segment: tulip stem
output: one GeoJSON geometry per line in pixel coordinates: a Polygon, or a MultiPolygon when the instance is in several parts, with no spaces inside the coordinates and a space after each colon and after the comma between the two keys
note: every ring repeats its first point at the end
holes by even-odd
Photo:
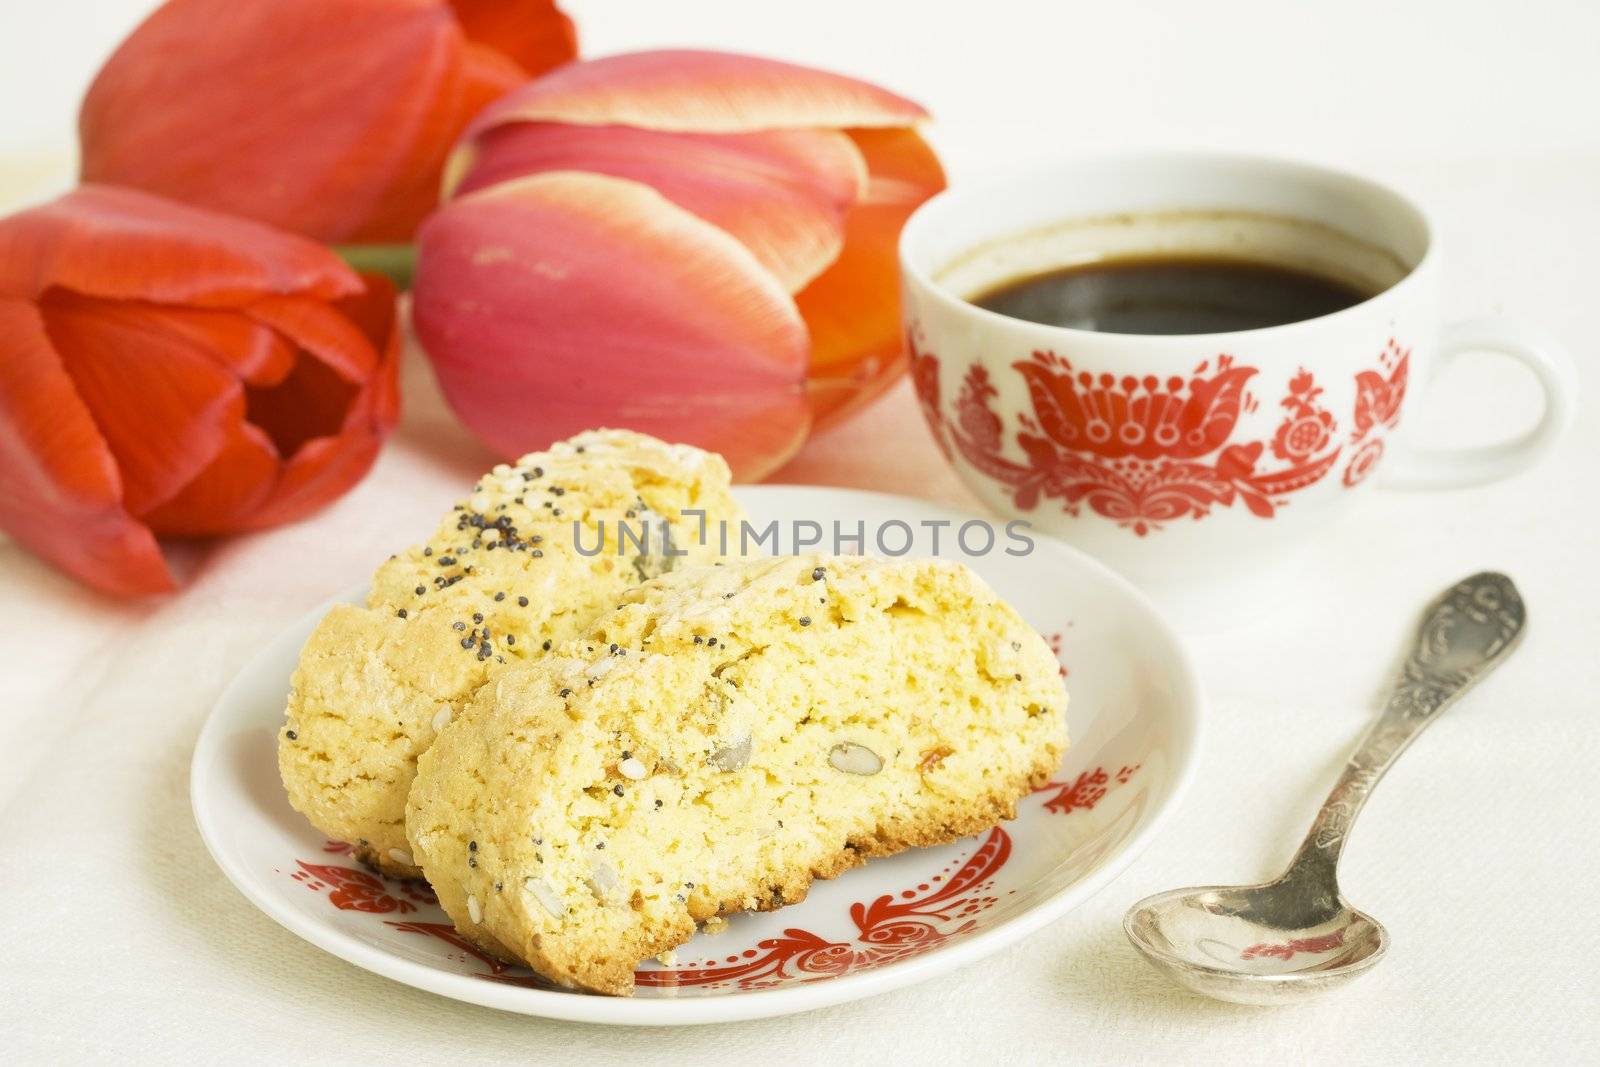
{"type": "Polygon", "coordinates": [[[399,289],[408,289],[411,285],[416,259],[415,246],[408,243],[378,243],[335,245],[332,250],[358,272],[385,274],[399,289]]]}

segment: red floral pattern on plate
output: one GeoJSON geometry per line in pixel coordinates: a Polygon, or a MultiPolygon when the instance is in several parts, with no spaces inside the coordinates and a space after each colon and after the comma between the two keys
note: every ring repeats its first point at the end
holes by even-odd
{"type": "MultiPolygon", "coordinates": [[[[1064,638],[1062,632],[1055,632],[1044,636],[1052,653],[1060,660],[1064,638]]],[[[1062,662],[1059,667],[1059,675],[1063,678],[1068,677],[1069,673],[1067,666],[1062,662]]]]}
{"type": "Polygon", "coordinates": [[[1103,766],[1082,772],[1072,781],[1052,781],[1034,790],[1035,794],[1055,791],[1055,795],[1047,799],[1044,804],[1045,810],[1060,814],[1066,814],[1079,810],[1092,810],[1114,785],[1126,784],[1142,765],[1135,764],[1130,766],[1123,766],[1113,775],[1109,775],[1103,766]]]}
{"type": "MultiPolygon", "coordinates": [[[[848,913],[857,933],[848,941],[835,941],[796,927],[725,958],[635,972],[636,982],[644,990],[695,987],[706,991],[759,989],[791,982],[812,982],[869,970],[911,958],[978,928],[980,915],[998,903],[993,880],[1012,856],[1013,838],[999,825],[983,836],[972,853],[909,889],[851,905],[848,913]]],[[[340,910],[408,914],[417,910],[417,904],[436,905],[431,889],[418,879],[399,880],[364,870],[295,861],[300,869],[290,876],[316,890],[332,887],[328,901],[340,910]]],[[[560,988],[537,975],[494,958],[460,935],[450,923],[418,920],[384,920],[392,929],[441,941],[451,958],[476,960],[484,969],[473,974],[480,979],[540,989],[560,988]]],[[[1080,774],[1071,782],[1050,782],[1033,793],[1058,792],[1043,803],[1044,810],[1061,815],[1093,809],[1113,786],[1127,782],[1140,768],[1133,764],[1110,774],[1102,766],[1080,774]]],[[[345,852],[330,841],[324,851],[345,852]]]]}
{"type": "Polygon", "coordinates": [[[999,395],[984,364],[970,365],[955,405],[956,421],[947,423],[938,404],[937,356],[912,347],[919,398],[943,448],[946,440],[969,464],[1007,487],[1017,508],[1032,511],[1044,498],[1059,499],[1066,514],[1077,515],[1083,506],[1144,536],[1181,517],[1204,518],[1212,509],[1241,503],[1257,517],[1271,518],[1293,493],[1321,480],[1336,463],[1343,445],[1334,442],[1335,418],[1321,404],[1321,390],[1310,371],[1300,370],[1279,403],[1287,412],[1269,441],[1233,439],[1237,421],[1256,404],[1245,385],[1258,371],[1225,354],[1198,364],[1189,378],[1086,373],[1052,351],[1039,351],[1011,366],[1024,380],[1032,410],[1019,416],[1015,440],[1024,457],[1021,462],[1003,456],[1004,424],[992,405],[999,395]],[[1262,465],[1269,442],[1276,465],[1262,465]]]}
{"type": "Polygon", "coordinates": [[[416,910],[416,904],[390,894],[385,880],[367,871],[351,868],[296,861],[299,868],[291,877],[314,890],[330,889],[328,899],[337,909],[377,913],[409,913],[416,910]]]}

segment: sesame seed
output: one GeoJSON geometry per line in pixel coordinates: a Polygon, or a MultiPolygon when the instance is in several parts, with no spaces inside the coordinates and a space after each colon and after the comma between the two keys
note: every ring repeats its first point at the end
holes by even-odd
{"type": "Polygon", "coordinates": [[[408,613],[406,609],[401,608],[397,610],[396,614],[398,618],[405,619],[408,617],[408,613]]]}
{"type": "Polygon", "coordinates": [[[505,600],[506,594],[503,592],[497,592],[494,597],[495,602],[500,602],[505,600]]]}
{"type": "Polygon", "coordinates": [[[388,856],[397,863],[407,866],[414,866],[413,858],[410,853],[398,848],[392,848],[388,850],[388,856]]]}
{"type": "Polygon", "coordinates": [[[463,637],[460,642],[462,648],[470,648],[474,646],[474,641],[472,637],[468,636],[469,637],[463,637]]]}
{"type": "Polygon", "coordinates": [[[660,799],[656,799],[654,802],[654,806],[658,809],[662,807],[664,802],[660,799]]]}
{"type": "Polygon", "coordinates": [[[549,640],[544,640],[541,647],[545,651],[549,651],[552,647],[552,642],[549,640]]]}
{"type": "Polygon", "coordinates": [[[693,643],[697,645],[703,643],[703,637],[700,635],[695,635],[693,639],[693,643]]]}
{"type": "Polygon", "coordinates": [[[531,555],[536,558],[542,558],[543,554],[541,549],[536,548],[531,551],[531,555]]]}
{"type": "Polygon", "coordinates": [[[468,912],[472,923],[477,924],[481,923],[483,916],[481,906],[475,895],[468,895],[467,902],[468,912]]]}
{"type": "Polygon", "coordinates": [[[595,846],[597,850],[604,850],[606,846],[605,841],[600,841],[595,846]]]}
{"type": "Polygon", "coordinates": [[[514,634],[508,634],[505,639],[508,645],[514,645],[516,642],[516,638],[514,634]]]}
{"type": "Polygon", "coordinates": [[[484,616],[480,613],[474,613],[472,616],[472,622],[481,624],[484,620],[484,616]]]}
{"type": "Polygon", "coordinates": [[[824,567],[815,567],[812,573],[812,577],[813,581],[820,581],[824,579],[826,572],[824,567]]]}
{"type": "Polygon", "coordinates": [[[570,696],[573,691],[569,688],[562,688],[560,691],[559,696],[564,699],[570,696]]]}
{"type": "Polygon", "coordinates": [[[468,850],[475,853],[478,849],[478,843],[474,840],[469,840],[468,845],[468,850]]]}
{"type": "Polygon", "coordinates": [[[613,793],[619,797],[624,795],[624,788],[620,783],[613,786],[613,793]]]}
{"type": "Polygon", "coordinates": [[[433,553],[433,549],[430,547],[425,547],[423,550],[423,555],[426,557],[431,557],[433,553]]]}
{"type": "Polygon", "coordinates": [[[416,595],[424,595],[426,592],[426,586],[422,585],[416,586],[414,591],[416,595]]]}
{"type": "Polygon", "coordinates": [[[717,643],[717,638],[713,637],[709,637],[707,641],[708,646],[715,646],[717,643]]]}
{"type": "Polygon", "coordinates": [[[642,780],[647,776],[648,770],[640,760],[633,758],[629,755],[625,755],[618,766],[619,771],[626,777],[632,780],[642,780]]]}
{"type": "Polygon", "coordinates": [[[285,734],[286,738],[292,741],[297,739],[298,736],[296,731],[292,730],[287,730],[285,734]]]}
{"type": "Polygon", "coordinates": [[[798,621],[801,626],[805,627],[810,625],[812,620],[809,616],[801,616],[798,621]]]}
{"type": "Polygon", "coordinates": [[[462,621],[456,621],[453,625],[453,629],[457,631],[464,631],[466,628],[466,623],[462,621]]]}
{"type": "Polygon", "coordinates": [[[517,602],[519,607],[527,607],[529,603],[527,596],[519,596],[517,602]]]}

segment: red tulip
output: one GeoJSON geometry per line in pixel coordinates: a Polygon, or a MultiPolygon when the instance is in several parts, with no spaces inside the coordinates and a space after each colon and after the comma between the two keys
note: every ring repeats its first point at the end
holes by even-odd
{"type": "Polygon", "coordinates": [[[761,478],[794,454],[813,423],[833,421],[879,394],[906,367],[899,338],[896,251],[899,230],[912,209],[944,185],[939,161],[912,128],[926,113],[912,102],[861,81],[774,61],[712,52],[664,51],[623,55],[567,65],[500,99],[476,119],[447,167],[446,184],[454,197],[420,230],[414,318],[448,399],[466,424],[501,453],[513,456],[593,425],[622,425],[721,451],[742,479],[761,478]]]}
{"type": "Polygon", "coordinates": [[[42,206],[0,220],[0,528],[49,562],[98,589],[127,596],[165,591],[175,586],[154,535],[211,535],[266,526],[301,517],[347,490],[362,477],[397,417],[396,371],[399,343],[392,286],[380,277],[366,284],[330,251],[304,238],[131,190],[89,185],[42,206]]]}
{"type": "Polygon", "coordinates": [[[406,240],[437,201],[441,166],[452,143],[477,110],[530,76],[571,59],[576,51],[572,22],[547,0],[168,0],[124,42],[101,70],[83,103],[80,122],[83,180],[136,187],[183,201],[252,218],[331,242],[406,240]]]}

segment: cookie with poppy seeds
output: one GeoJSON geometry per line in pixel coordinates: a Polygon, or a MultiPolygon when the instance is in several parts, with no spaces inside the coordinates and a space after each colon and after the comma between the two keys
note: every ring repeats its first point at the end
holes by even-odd
{"type": "Polygon", "coordinates": [[[279,738],[279,769],[292,805],[328,837],[354,845],[360,858],[390,874],[417,876],[404,832],[404,805],[419,755],[485,679],[577,633],[627,590],[675,566],[716,557],[715,533],[702,545],[700,510],[713,531],[718,520],[736,523],[743,514],[729,492],[729,468],[715,454],[625,431],[591,431],[490,471],[425,541],[380,566],[364,606],[336,605],[320,623],[302,649],[279,738]],[[663,521],[670,530],[670,549],[661,540],[663,521]]]}
{"type": "Polygon", "coordinates": [[[636,964],[687,942],[700,922],[741,910],[769,909],[803,899],[814,878],[830,878],[873,857],[972,835],[1014,815],[1017,800],[1048,779],[1066,746],[1065,693],[1054,656],[1040,636],[973,573],[956,562],[810,556],[677,570],[629,592],[580,637],[489,681],[421,758],[406,811],[411,850],[458,930],[488,952],[525,963],[561,985],[609,994],[631,994],[636,964]]]}

